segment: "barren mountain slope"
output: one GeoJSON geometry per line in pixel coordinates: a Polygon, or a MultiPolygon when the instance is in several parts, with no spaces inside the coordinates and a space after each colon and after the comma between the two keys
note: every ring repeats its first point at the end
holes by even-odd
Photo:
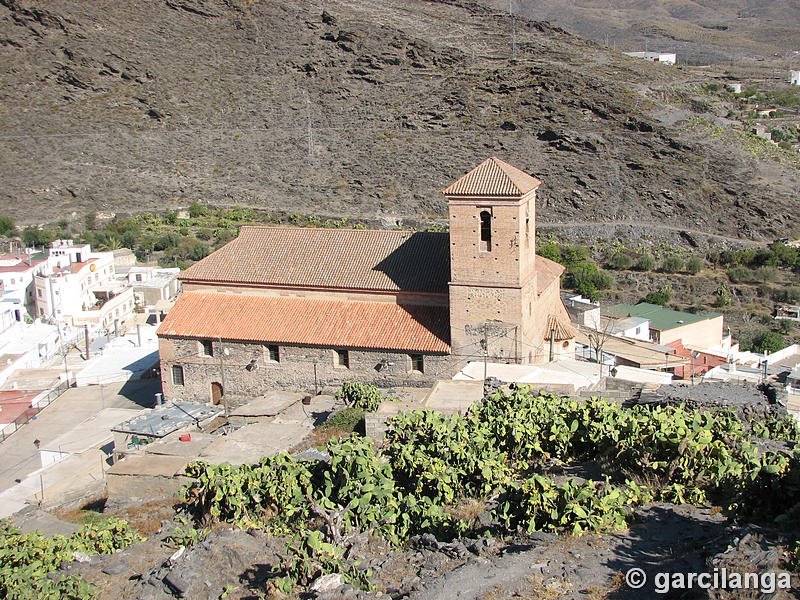
{"type": "MultiPolygon", "coordinates": [[[[587,38],[614,46],[620,51],[649,49],[678,53],[679,61],[697,64],[744,61],[758,57],[774,57],[776,52],[785,59],[792,51],[800,49],[800,6],[788,0],[637,0],[578,0],[570,2],[554,2],[550,0],[512,0],[512,10],[528,18],[548,21],[587,38]]],[[[508,11],[508,0],[485,0],[486,4],[508,11]]]]}
{"type": "Polygon", "coordinates": [[[444,217],[447,208],[439,190],[486,157],[495,154],[543,179],[538,210],[539,222],[629,221],[660,224],[758,239],[800,233],[794,222],[798,185],[795,163],[757,157],[731,137],[712,135],[665,101],[689,74],[631,59],[545,24],[516,19],[513,48],[509,16],[471,3],[454,4],[408,0],[299,2],[184,0],[139,1],[135,0],[0,0],[0,126],[3,211],[23,222],[40,222],[96,210],[124,212],[185,206],[191,202],[232,203],[326,215],[385,217],[388,224],[404,217],[444,217]]]}

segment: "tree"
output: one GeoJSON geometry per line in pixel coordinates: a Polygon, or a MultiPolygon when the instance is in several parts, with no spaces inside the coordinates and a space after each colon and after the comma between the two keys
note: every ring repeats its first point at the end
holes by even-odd
{"type": "Polygon", "coordinates": [[[612,335],[611,331],[615,322],[611,319],[601,319],[598,329],[585,330],[594,358],[593,359],[591,353],[589,359],[600,364],[600,373],[602,377],[603,349],[607,341],[612,335]]]}
{"type": "Polygon", "coordinates": [[[26,246],[45,246],[54,241],[57,237],[57,232],[49,229],[40,229],[33,227],[26,227],[22,233],[22,239],[26,246]]]}
{"type": "Polygon", "coordinates": [[[16,233],[16,228],[13,220],[9,217],[0,217],[0,235],[5,236],[16,233]]]}
{"type": "Polygon", "coordinates": [[[779,351],[785,347],[785,342],[783,336],[776,332],[766,329],[762,329],[755,334],[752,341],[753,347],[753,351],[759,353],[763,353],[767,351],[771,353],[779,351]]]}

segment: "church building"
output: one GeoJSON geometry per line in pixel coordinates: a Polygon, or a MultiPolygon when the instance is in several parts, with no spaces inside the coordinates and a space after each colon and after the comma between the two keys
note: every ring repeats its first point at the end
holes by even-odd
{"type": "Polygon", "coordinates": [[[234,240],[181,273],[183,292],[157,331],[165,398],[217,402],[224,396],[231,402],[259,395],[272,388],[318,389],[338,386],[343,380],[358,380],[382,386],[422,386],[452,375],[472,360],[534,365],[574,355],[575,334],[559,295],[562,266],[535,254],[535,199],[540,180],[496,158],[489,158],[443,191],[449,206],[449,232],[429,232],[246,226],[234,240]]]}

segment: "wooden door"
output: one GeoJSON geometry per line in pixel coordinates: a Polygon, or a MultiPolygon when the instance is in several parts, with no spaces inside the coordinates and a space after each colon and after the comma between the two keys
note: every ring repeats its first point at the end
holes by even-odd
{"type": "Polygon", "coordinates": [[[224,393],[223,388],[221,384],[217,382],[212,382],[211,387],[211,391],[212,401],[213,405],[218,405],[221,401],[224,393]]]}

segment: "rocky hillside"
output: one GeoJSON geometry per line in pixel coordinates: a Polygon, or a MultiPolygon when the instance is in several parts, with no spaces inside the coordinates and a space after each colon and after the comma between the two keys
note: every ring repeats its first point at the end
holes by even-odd
{"type": "MultiPolygon", "coordinates": [[[[626,0],[577,0],[569,3],[544,0],[512,0],[512,10],[528,18],[546,20],[592,40],[626,51],[650,49],[677,53],[679,61],[694,64],[723,63],[728,64],[781,57],[781,71],[788,69],[787,58],[800,47],[800,8],[796,3],[784,0],[643,0],[633,3],[626,0]]],[[[509,4],[507,0],[483,0],[485,4],[507,11],[509,4]]]]}
{"type": "Polygon", "coordinates": [[[0,126],[3,211],[23,223],[76,219],[98,210],[122,213],[187,206],[191,202],[246,205],[324,215],[379,218],[388,227],[407,217],[444,217],[447,209],[439,190],[486,157],[495,154],[543,179],[538,209],[540,223],[629,223],[755,239],[800,235],[797,220],[797,159],[753,146],[719,102],[696,101],[696,74],[633,60],[547,24],[520,19],[470,2],[425,2],[414,0],[328,0],[324,2],[219,0],[0,0],[0,126]]]}

